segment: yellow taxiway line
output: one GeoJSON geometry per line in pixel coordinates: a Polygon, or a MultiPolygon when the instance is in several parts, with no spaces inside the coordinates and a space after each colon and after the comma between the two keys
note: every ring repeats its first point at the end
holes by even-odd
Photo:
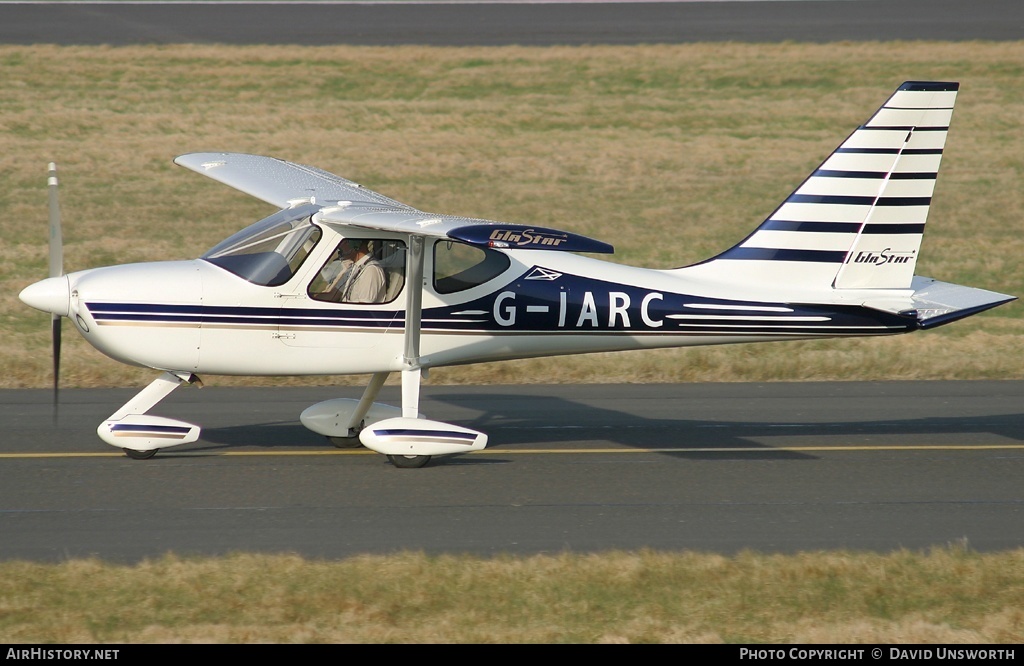
{"type": "MultiPolygon", "coordinates": [[[[969,451],[1000,450],[1024,450],[1024,443],[1016,444],[908,445],[807,446],[759,447],[736,447],[714,448],[704,447],[642,448],[625,447],[617,448],[574,448],[486,449],[466,453],[476,455],[485,454],[516,455],[578,454],[696,453],[770,453],[854,452],[873,451],[969,451]]],[[[160,451],[157,455],[161,457],[210,457],[233,456],[255,457],[282,456],[379,455],[366,449],[348,450],[243,451],[160,451]]],[[[101,453],[32,453],[28,452],[14,453],[0,453],[0,459],[81,458],[123,457],[125,453],[118,451],[101,453]]]]}

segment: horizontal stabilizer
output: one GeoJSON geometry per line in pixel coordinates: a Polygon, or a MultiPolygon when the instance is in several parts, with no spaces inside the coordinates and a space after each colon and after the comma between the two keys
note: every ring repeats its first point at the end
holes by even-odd
{"type": "Polygon", "coordinates": [[[925,277],[915,276],[911,286],[913,292],[909,304],[905,301],[899,302],[891,301],[865,302],[864,305],[879,310],[912,314],[917,318],[920,328],[925,329],[935,328],[984,311],[1017,299],[1016,297],[986,290],[947,283],[925,277]]]}
{"type": "Polygon", "coordinates": [[[1016,299],[1016,297],[1000,293],[942,282],[928,278],[915,276],[912,286],[914,290],[913,301],[921,327],[925,329],[937,327],[981,312],[1016,299]]]}

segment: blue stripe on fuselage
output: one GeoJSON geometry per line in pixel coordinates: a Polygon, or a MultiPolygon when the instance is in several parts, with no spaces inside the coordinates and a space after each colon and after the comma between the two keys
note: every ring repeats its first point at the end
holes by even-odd
{"type": "MultiPolygon", "coordinates": [[[[611,334],[618,333],[656,335],[793,335],[806,337],[901,332],[917,328],[916,319],[850,306],[824,306],[714,299],[548,271],[555,279],[527,279],[533,268],[519,277],[475,300],[423,310],[422,329],[424,333],[531,334],[611,334]]],[[[343,305],[336,309],[289,308],[92,302],[85,304],[98,324],[183,325],[300,330],[306,327],[339,331],[404,329],[404,310],[358,309],[343,305]]],[[[735,248],[726,253],[726,258],[841,262],[845,252],[735,248]]]]}

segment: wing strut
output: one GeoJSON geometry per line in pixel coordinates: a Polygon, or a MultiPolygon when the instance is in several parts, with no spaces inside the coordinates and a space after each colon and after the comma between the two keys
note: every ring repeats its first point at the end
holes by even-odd
{"type": "Polygon", "coordinates": [[[417,418],[419,414],[419,398],[421,374],[420,361],[420,347],[424,254],[424,236],[410,235],[405,324],[402,381],[402,402],[403,418],[417,418]]]}
{"type": "Polygon", "coordinates": [[[462,453],[483,449],[487,442],[487,435],[465,427],[423,418],[419,415],[420,388],[423,371],[420,353],[422,305],[424,274],[425,237],[421,235],[410,235],[406,287],[407,291],[404,338],[402,381],[402,417],[386,419],[365,428],[360,434],[360,442],[369,449],[385,454],[394,466],[401,468],[416,468],[427,464],[432,456],[462,453]]]}

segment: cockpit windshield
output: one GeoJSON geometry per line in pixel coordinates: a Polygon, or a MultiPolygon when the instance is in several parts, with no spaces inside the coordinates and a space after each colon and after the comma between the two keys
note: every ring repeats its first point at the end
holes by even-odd
{"type": "Polygon", "coordinates": [[[320,209],[317,205],[308,204],[282,210],[242,230],[223,241],[200,257],[252,283],[264,286],[281,286],[292,278],[321,237],[321,230],[311,223],[311,215],[320,209]]]}

